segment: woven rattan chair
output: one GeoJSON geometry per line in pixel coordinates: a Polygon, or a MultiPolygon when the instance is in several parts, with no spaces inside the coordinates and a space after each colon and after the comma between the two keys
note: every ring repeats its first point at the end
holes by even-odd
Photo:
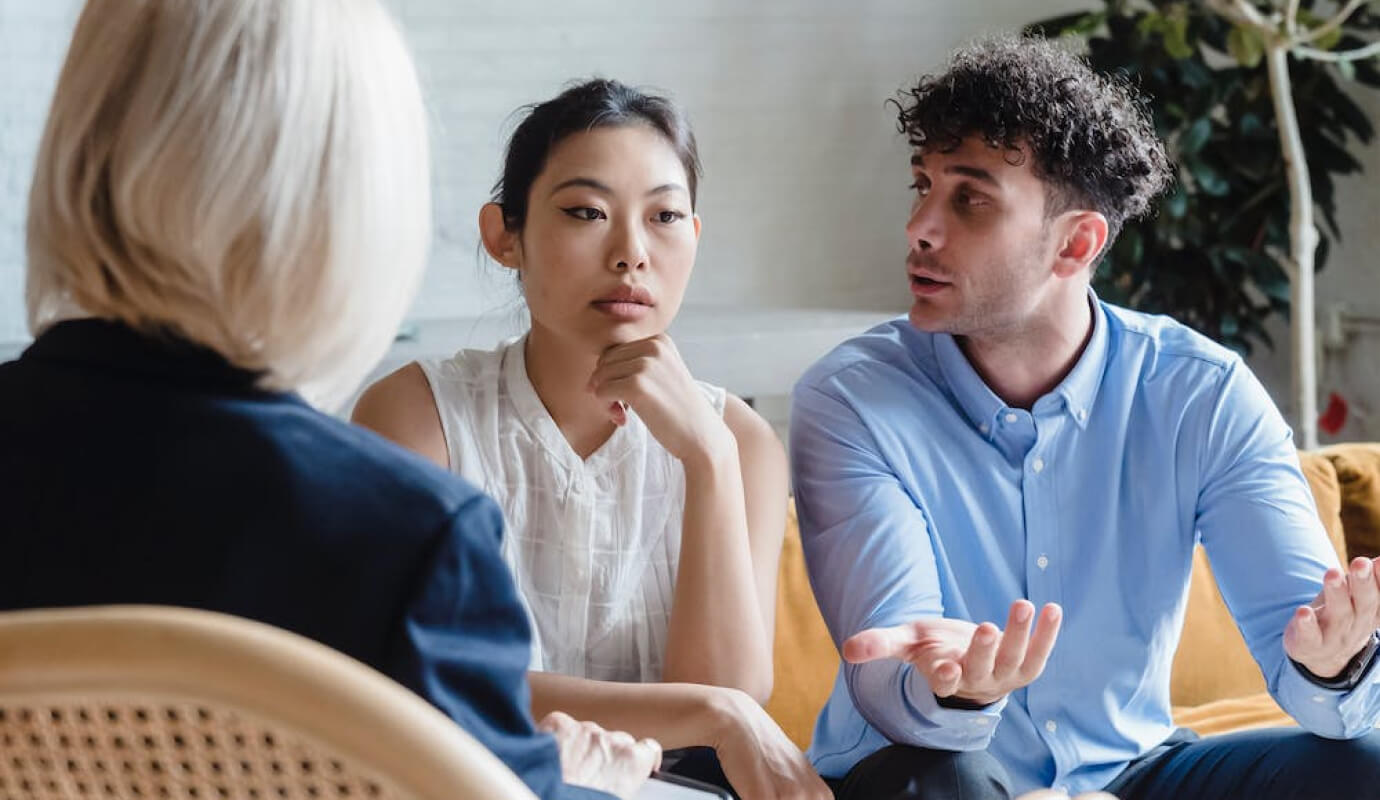
{"type": "Polygon", "coordinates": [[[305,638],[254,622],[211,612],[145,606],[0,612],[0,800],[461,800],[533,800],[533,794],[500,761],[428,703],[363,664],[305,638]]]}

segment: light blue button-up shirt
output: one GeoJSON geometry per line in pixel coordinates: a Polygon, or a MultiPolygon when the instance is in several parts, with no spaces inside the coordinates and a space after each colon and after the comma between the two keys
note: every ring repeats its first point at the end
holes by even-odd
{"type": "Polygon", "coordinates": [[[1238,356],[1173,321],[1108,306],[1093,299],[1094,331],[1076,366],[1057,388],[1026,410],[1007,406],[986,386],[950,335],[921,333],[903,317],[842,344],[809,370],[795,388],[791,427],[793,475],[805,555],[817,600],[836,644],[865,629],[938,616],[1004,625],[1012,601],[1057,602],[1065,611],[1060,637],[1040,679],[979,712],[939,707],[922,674],[896,659],[842,667],[831,697],[818,719],[809,756],[823,776],[842,777],[863,757],[893,742],[947,750],[989,749],[1007,769],[1017,791],[1058,784],[1076,792],[1104,787],[1129,763],[1171,735],[1170,669],[1181,631],[1195,543],[1205,545],[1217,580],[1275,699],[1305,728],[1323,736],[1346,739],[1366,733],[1380,715],[1379,669],[1351,692],[1323,690],[1305,679],[1282,650],[1283,631],[1296,607],[1314,599],[1326,569],[1338,565],[1301,472],[1290,431],[1262,387],[1238,356]]]}

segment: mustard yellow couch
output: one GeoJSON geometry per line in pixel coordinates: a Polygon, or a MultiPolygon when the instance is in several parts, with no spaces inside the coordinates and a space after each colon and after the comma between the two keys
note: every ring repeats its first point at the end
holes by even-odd
{"type": "MultiPolygon", "coordinates": [[[[1218,592],[1201,546],[1196,554],[1183,637],[1174,663],[1171,690],[1175,722],[1205,735],[1257,727],[1294,724],[1265,692],[1264,682],[1218,592]]],[[[795,515],[792,507],[780,565],[774,655],[775,673],[774,692],[766,709],[800,748],[808,747],[815,718],[827,698],[836,675],[838,656],[815,604],[806,574],[795,515]]],[[[1338,445],[1301,454],[1301,464],[1313,490],[1320,517],[1341,557],[1380,556],[1380,443],[1338,445]]]]}

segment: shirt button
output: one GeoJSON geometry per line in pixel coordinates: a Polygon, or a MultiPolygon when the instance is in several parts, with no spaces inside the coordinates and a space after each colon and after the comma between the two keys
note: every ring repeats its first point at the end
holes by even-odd
{"type": "Polygon", "coordinates": [[[1009,424],[1013,424],[1017,422],[1019,418],[1017,414],[1013,412],[1008,412],[1004,418],[1005,422],[1009,424]]]}
{"type": "Polygon", "coordinates": [[[1044,469],[1045,463],[1042,458],[1036,457],[1032,462],[1032,468],[1034,472],[1039,473],[1044,469]]]}
{"type": "Polygon", "coordinates": [[[990,432],[990,425],[984,422],[979,425],[979,429],[981,433],[986,434],[990,432]]]}
{"type": "Polygon", "coordinates": [[[1074,415],[1077,420],[1081,422],[1085,420],[1087,413],[1084,409],[1080,408],[1074,411],[1074,415]]]}
{"type": "Polygon", "coordinates": [[[976,726],[985,726],[988,722],[987,718],[979,716],[972,718],[972,724],[976,726]]]}
{"type": "Polygon", "coordinates": [[[1312,698],[1313,702],[1317,703],[1321,703],[1325,702],[1325,697],[1322,695],[1313,695],[1312,698]]]}
{"type": "Polygon", "coordinates": [[[1049,563],[1049,559],[1043,554],[1037,558],[1036,563],[1040,570],[1045,570],[1049,563]]]}
{"type": "Polygon", "coordinates": [[[1058,726],[1056,722],[1052,719],[1046,721],[1044,725],[1046,730],[1050,733],[1056,732],[1058,726]]]}

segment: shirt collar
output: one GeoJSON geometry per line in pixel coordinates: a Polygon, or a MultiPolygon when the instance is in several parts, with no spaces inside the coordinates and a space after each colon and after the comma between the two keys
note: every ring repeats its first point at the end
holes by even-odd
{"type": "Polygon", "coordinates": [[[122,372],[164,382],[233,390],[259,391],[254,387],[261,374],[233,366],[217,352],[186,340],[170,332],[156,333],[139,331],[120,322],[87,317],[57,322],[46,328],[20,357],[23,361],[58,362],[99,370],[122,372]]]}
{"type": "MultiPolygon", "coordinates": [[[[1105,311],[1090,287],[1088,297],[1092,313],[1092,334],[1075,366],[1064,379],[1046,398],[1056,396],[1062,398],[1064,409],[1080,428],[1086,428],[1105,370],[1108,352],[1108,322],[1105,311]]],[[[972,425],[989,436],[997,416],[1008,407],[985,383],[968,360],[952,335],[943,332],[932,337],[936,361],[950,390],[972,425]]],[[[1037,413],[1042,403],[1036,402],[1037,413]]]]}
{"type": "Polygon", "coordinates": [[[1104,308],[1090,286],[1088,296],[1092,314],[1093,332],[1077,363],[1053,393],[1063,397],[1067,411],[1080,428],[1086,428],[1106,369],[1109,349],[1108,319],[1104,308]]]}

